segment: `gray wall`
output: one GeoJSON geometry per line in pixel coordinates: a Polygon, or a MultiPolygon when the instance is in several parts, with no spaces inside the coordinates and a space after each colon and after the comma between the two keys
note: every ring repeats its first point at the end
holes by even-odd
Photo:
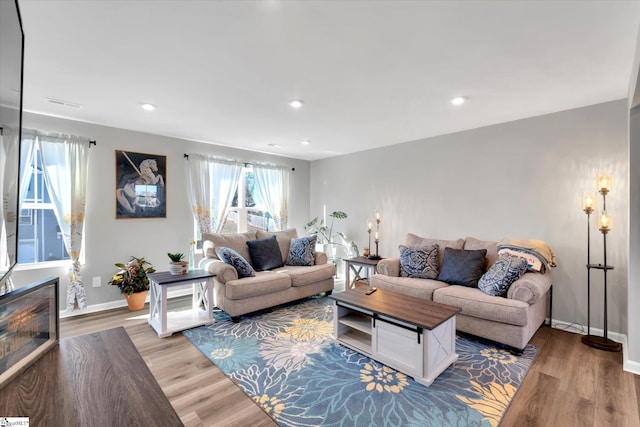
{"type": "MultiPolygon", "coordinates": [[[[608,171],[613,176],[613,189],[607,198],[607,209],[614,219],[613,229],[607,236],[607,262],[616,267],[609,275],[609,331],[627,334],[628,194],[628,111],[626,101],[621,100],[562,112],[311,162],[311,216],[321,215],[325,205],[327,212],[344,209],[350,216],[340,224],[340,228],[362,248],[367,242],[366,221],[378,207],[382,216],[380,254],[385,257],[398,256],[398,245],[403,243],[408,232],[427,237],[450,239],[469,236],[496,241],[506,237],[544,239],[555,252],[559,266],[553,270],[554,320],[586,325],[586,216],[580,208],[581,192],[594,189],[598,171],[608,171]]],[[[592,326],[602,329],[602,274],[592,274],[592,326]]],[[[602,262],[602,236],[596,229],[596,216],[591,216],[591,262],[602,262]]]]}
{"type": "MultiPolygon", "coordinates": [[[[640,254],[640,221],[634,220],[640,217],[640,107],[636,107],[630,111],[629,165],[630,199],[629,214],[631,218],[629,228],[629,259],[637,259],[640,254]]],[[[629,328],[628,333],[628,358],[635,366],[629,368],[640,373],[640,326],[640,310],[634,309],[640,301],[640,263],[632,261],[629,265],[629,280],[628,299],[632,308],[629,312],[628,321],[629,328]]]]}
{"type": "MultiPolygon", "coordinates": [[[[196,152],[249,162],[267,162],[296,168],[291,177],[290,210],[290,225],[301,229],[309,215],[309,178],[310,162],[206,144],[33,114],[24,113],[22,126],[43,131],[68,133],[95,139],[98,144],[91,149],[85,228],[85,264],[82,269],[89,305],[123,300],[117,288],[107,284],[117,269],[113,263],[126,261],[133,255],[146,258],[159,270],[167,270],[168,262],[167,252],[187,252],[193,236],[193,218],[188,199],[184,153],[196,152]],[[163,155],[167,155],[167,219],[115,219],[115,149],[163,155]],[[92,288],[92,279],[95,275],[102,278],[102,287],[92,288]]],[[[16,271],[13,276],[18,287],[48,276],[61,276],[61,283],[66,283],[67,268],[48,268],[44,269],[16,271]]],[[[66,299],[66,288],[61,286],[62,308],[66,299]]]]}

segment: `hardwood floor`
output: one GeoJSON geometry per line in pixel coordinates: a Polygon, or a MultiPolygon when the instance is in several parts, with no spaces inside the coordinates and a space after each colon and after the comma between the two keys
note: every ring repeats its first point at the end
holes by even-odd
{"type": "MultiPolygon", "coordinates": [[[[579,335],[543,326],[534,336],[531,342],[539,347],[539,352],[529,372],[501,423],[501,427],[522,426],[561,426],[565,427],[608,426],[632,427],[640,426],[640,377],[622,370],[622,353],[610,353],[593,349],[582,344],[579,335]]],[[[124,309],[61,320],[61,334],[62,338],[123,326],[155,377],[185,426],[276,426],[274,422],[228,378],[180,334],[160,339],[146,322],[149,308],[133,313],[124,309]]],[[[190,296],[169,301],[170,309],[187,308],[191,302],[190,296]]]]}

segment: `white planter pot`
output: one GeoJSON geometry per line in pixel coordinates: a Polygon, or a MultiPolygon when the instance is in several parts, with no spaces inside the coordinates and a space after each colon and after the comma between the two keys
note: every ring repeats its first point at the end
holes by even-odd
{"type": "Polygon", "coordinates": [[[171,262],[169,265],[169,272],[173,275],[182,275],[187,274],[188,270],[188,262],[171,262]]]}

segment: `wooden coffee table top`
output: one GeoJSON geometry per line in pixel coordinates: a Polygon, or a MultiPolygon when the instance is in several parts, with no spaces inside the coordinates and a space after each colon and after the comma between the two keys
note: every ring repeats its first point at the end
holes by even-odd
{"type": "Polygon", "coordinates": [[[366,295],[367,287],[361,287],[330,295],[331,299],[398,320],[430,330],[435,328],[461,311],[460,308],[402,294],[380,289],[370,295],[366,295]]]}

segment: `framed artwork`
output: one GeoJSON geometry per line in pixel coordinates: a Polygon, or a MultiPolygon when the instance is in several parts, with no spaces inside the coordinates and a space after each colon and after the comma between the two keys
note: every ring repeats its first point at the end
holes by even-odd
{"type": "Polygon", "coordinates": [[[166,156],[133,152],[127,151],[115,150],[116,172],[116,219],[147,218],[166,218],[166,156]]]}

